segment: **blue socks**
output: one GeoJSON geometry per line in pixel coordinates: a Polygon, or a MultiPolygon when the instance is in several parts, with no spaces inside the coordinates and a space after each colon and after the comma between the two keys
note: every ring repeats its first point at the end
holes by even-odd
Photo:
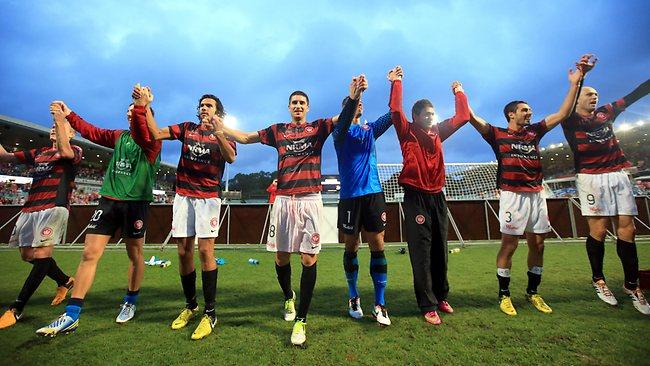
{"type": "Polygon", "coordinates": [[[351,252],[345,251],[343,258],[343,264],[348,285],[349,294],[349,298],[359,297],[359,294],[357,285],[358,273],[358,263],[357,252],[351,252]]]}
{"type": "Polygon", "coordinates": [[[70,316],[75,321],[79,319],[79,316],[83,306],[83,299],[75,298],[70,298],[65,309],[65,311],[66,315],[70,316]]]}
{"type": "Polygon", "coordinates": [[[371,252],[370,269],[370,274],[372,278],[375,292],[375,305],[385,305],[385,301],[384,296],[385,290],[387,283],[387,262],[384,251],[380,251],[376,252],[371,252]]]}
{"type": "Polygon", "coordinates": [[[125,303],[131,304],[135,305],[137,301],[139,294],[139,290],[134,291],[128,290],[127,289],[127,294],[124,296],[123,301],[125,303]]]}

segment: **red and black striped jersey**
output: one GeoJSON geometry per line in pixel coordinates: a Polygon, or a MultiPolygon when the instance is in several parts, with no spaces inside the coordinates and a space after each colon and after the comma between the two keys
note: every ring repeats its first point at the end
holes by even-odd
{"type": "MultiPolygon", "coordinates": [[[[169,126],[171,138],[182,141],[181,154],[177,168],[176,183],[176,193],[184,196],[202,198],[209,198],[220,197],[222,179],[226,163],[221,153],[218,140],[209,130],[195,123],[189,122],[184,122],[179,124],[169,126]]],[[[229,141],[230,145],[236,150],[236,143],[229,141]]]]}
{"type": "Polygon", "coordinates": [[[74,180],[77,172],[77,165],[81,162],[82,156],[82,150],[79,146],[71,145],[74,155],[74,159],[63,159],[55,148],[49,147],[13,152],[14,156],[22,163],[34,166],[32,177],[32,184],[22,212],[32,212],[39,211],[58,206],[69,208],[69,204],[74,184],[74,180]]]}
{"type": "Polygon", "coordinates": [[[618,171],[631,165],[625,156],[614,133],[613,123],[616,118],[626,107],[624,99],[620,99],[615,102],[599,107],[589,116],[585,117],[575,113],[561,123],[565,136],[574,155],[575,173],[596,174],[618,171]]]}
{"type": "Polygon", "coordinates": [[[542,167],[539,149],[539,143],[541,139],[548,131],[546,120],[526,126],[517,131],[506,128],[500,128],[489,125],[489,132],[481,136],[491,145],[498,162],[497,177],[497,188],[508,191],[519,192],[537,192],[543,189],[542,182],[543,178],[542,167]]]}
{"type": "Polygon", "coordinates": [[[265,129],[258,131],[259,136],[262,143],[276,148],[278,152],[278,182],[276,194],[281,195],[292,195],[317,192],[321,192],[321,153],[324,142],[333,130],[334,125],[331,119],[321,119],[304,124],[290,123],[281,123],[272,125],[265,129]]]}

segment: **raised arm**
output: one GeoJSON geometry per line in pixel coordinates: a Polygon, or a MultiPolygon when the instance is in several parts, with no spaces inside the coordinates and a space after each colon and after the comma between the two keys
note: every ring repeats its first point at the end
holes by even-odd
{"type": "Polygon", "coordinates": [[[54,126],[56,133],[56,144],[59,155],[64,159],[75,159],[75,154],[70,143],[70,137],[71,131],[67,128],[70,128],[60,104],[51,103],[50,110],[54,120],[54,126]]]}
{"type": "Polygon", "coordinates": [[[625,107],[629,106],[643,97],[650,93],[650,78],[636,88],[630,93],[624,97],[622,99],[625,107]]]}
{"type": "Polygon", "coordinates": [[[367,89],[368,84],[364,75],[360,75],[353,78],[350,84],[349,91],[349,99],[347,100],[341,113],[337,119],[338,123],[336,124],[333,132],[335,140],[340,140],[344,138],[355,116],[362,93],[367,89]]]}
{"type": "Polygon", "coordinates": [[[483,135],[489,132],[490,126],[484,119],[476,115],[475,114],[471,107],[469,108],[470,114],[470,124],[482,135],[483,135]]]}
{"type": "Polygon", "coordinates": [[[383,115],[373,122],[369,123],[373,131],[373,135],[375,139],[379,138],[382,134],[383,135],[392,125],[391,115],[390,112],[383,115]]]}
{"type": "MultiPolygon", "coordinates": [[[[172,139],[171,133],[169,127],[159,128],[155,120],[153,113],[147,113],[146,120],[147,128],[151,137],[156,140],[172,139]]],[[[135,85],[132,94],[133,100],[139,99],[141,92],[147,92],[149,96],[147,99],[149,104],[153,101],[153,94],[149,87],[144,88],[140,88],[139,85],[135,85]]]]}
{"type": "Polygon", "coordinates": [[[97,144],[110,148],[114,148],[116,142],[123,130],[112,130],[99,128],[89,123],[68,108],[66,104],[62,101],[53,101],[52,104],[59,104],[67,121],[69,122],[72,128],[81,134],[81,136],[97,144]]]}
{"type": "Polygon", "coordinates": [[[139,98],[134,99],[134,106],[130,123],[131,134],[133,139],[144,152],[149,162],[154,164],[161,150],[162,145],[161,141],[156,140],[149,132],[147,125],[148,119],[153,119],[153,114],[150,108],[150,104],[153,99],[153,95],[149,87],[141,88],[137,84],[135,88],[140,88],[140,93],[139,98]]]}
{"type": "Polygon", "coordinates": [[[595,64],[596,60],[590,55],[583,55],[578,63],[576,63],[576,70],[569,69],[568,76],[570,84],[569,90],[562,103],[558,111],[550,115],[545,118],[547,130],[550,130],[558,124],[569,117],[573,111],[582,82],[585,75],[595,64]]]}
{"type": "Polygon", "coordinates": [[[439,124],[439,131],[441,142],[445,140],[466,123],[470,120],[470,115],[468,102],[461,83],[457,81],[454,81],[451,86],[455,99],[455,115],[451,118],[444,121],[439,124]]]}
{"type": "Polygon", "coordinates": [[[403,112],[402,99],[402,84],[403,72],[401,67],[397,66],[389,71],[387,77],[391,83],[391,87],[389,103],[389,107],[391,115],[391,120],[395,127],[397,133],[400,138],[408,132],[408,120],[403,112]]]}

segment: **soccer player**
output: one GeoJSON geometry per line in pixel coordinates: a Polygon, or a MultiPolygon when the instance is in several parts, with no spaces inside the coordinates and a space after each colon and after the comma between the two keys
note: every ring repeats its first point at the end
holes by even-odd
{"type": "Polygon", "coordinates": [[[130,125],[130,130],[112,130],[95,127],[70,110],[64,102],[54,101],[53,105],[60,105],[68,121],[82,136],[95,143],[115,149],[106,171],[100,193],[99,207],[95,211],[88,224],[82,257],[75,276],[75,284],[65,312],[50,324],[37,330],[37,334],[54,336],[60,333],[68,333],[76,330],[85,297],[93,282],[98,262],[109,240],[119,228],[124,239],[129,260],[127,293],[115,322],[124,323],[133,318],[145,267],[142,250],[147,223],[147,214],[149,205],[153,198],[152,192],[155,181],[155,176],[160,164],[160,156],[161,142],[154,139],[147,130],[146,113],[153,113],[149,105],[154,96],[143,90],[140,96],[128,110],[127,115],[130,125]]]}
{"type": "Polygon", "coordinates": [[[455,97],[455,116],[438,124],[434,124],[435,112],[432,103],[425,99],[417,101],[412,108],[413,123],[409,123],[402,108],[402,68],[398,66],[389,71],[388,78],[391,83],[390,106],[391,118],[396,130],[403,156],[403,168],[397,181],[404,189],[404,211],[410,259],[412,267],[415,293],[418,306],[426,322],[437,325],[442,322],[436,310],[451,314],[453,310],[447,300],[449,289],[447,277],[447,241],[448,219],[446,200],[442,190],[445,182],[445,174],[442,149],[442,143],[469,120],[469,111],[466,97],[459,82],[452,83],[452,91],[455,97]]]}
{"type": "Polygon", "coordinates": [[[295,91],[290,95],[288,108],[292,122],[275,124],[256,132],[243,132],[224,127],[225,133],[239,143],[247,144],[259,142],[276,148],[278,152],[278,181],[277,194],[273,209],[267,242],[267,250],[276,252],[275,258],[277,278],[285,298],[284,317],[286,321],[295,321],[291,337],[292,344],[302,346],[306,340],[306,320],[316,280],[317,268],[317,256],[321,248],[320,235],[322,209],[321,188],[321,152],[323,144],[333,129],[336,122],[347,123],[353,118],[361,93],[368,86],[364,76],[353,78],[350,88],[350,99],[338,117],[307,122],[306,116],[309,109],[309,98],[303,91],[295,91]],[[291,274],[290,257],[291,253],[301,253],[302,272],[300,284],[300,299],[297,314],[295,308],[295,294],[291,286],[291,274]]]}
{"type": "Polygon", "coordinates": [[[613,124],[617,116],[629,106],[650,92],[650,80],[646,80],[628,95],[609,104],[596,108],[598,101],[598,93],[593,87],[585,87],[581,89],[575,112],[562,125],[565,136],[574,155],[575,170],[577,174],[576,182],[580,199],[582,215],[586,217],[589,227],[589,235],[586,241],[586,249],[592,271],[592,284],[599,298],[610,305],[617,305],[617,300],[607,286],[603,272],[604,242],[610,218],[614,218],[617,230],[616,250],[622,264],[625,279],[623,290],[632,300],[634,307],[643,314],[650,315],[650,307],[638,284],[638,258],[635,240],[635,231],[634,218],[638,213],[630,181],[623,169],[631,165],[625,156],[613,131],[613,124]]]}
{"type": "Polygon", "coordinates": [[[198,113],[199,123],[185,122],[159,129],[153,117],[148,119],[148,127],[151,134],[156,140],[180,140],[182,144],[175,185],[176,193],[173,204],[172,235],[178,242],[179,268],[181,283],[186,300],[185,307],[171,325],[172,329],[181,329],[200,311],[196,297],[196,274],[194,262],[194,244],[197,237],[199,256],[201,264],[203,293],[205,306],[203,317],[190,338],[196,340],[210,335],[217,321],[215,310],[218,270],[214,255],[214,243],[219,231],[222,180],[225,164],[234,162],[236,151],[235,143],[228,141],[221,129],[216,129],[212,122],[214,116],[220,119],[225,116],[224,108],[219,98],[211,94],[206,94],[199,98],[198,113]]]}
{"type": "Polygon", "coordinates": [[[22,317],[24,308],[31,297],[46,276],[57,282],[57,291],[50,305],[58,305],[64,300],[68,291],[74,286],[74,279],[68,276],[61,270],[52,256],[54,246],[60,243],[67,224],[70,200],[78,165],[82,158],[82,148],[69,143],[75,132],[66,120],[60,108],[50,108],[55,122],[50,131],[52,146],[9,153],[0,144],[0,161],[27,164],[35,167],[32,174],[32,184],[25,203],[18,218],[9,241],[10,246],[18,246],[22,260],[32,264],[32,268],[17,298],[0,318],[0,329],[12,326],[22,317]]]}
{"type": "MultiPolygon", "coordinates": [[[[350,123],[339,122],[334,129],[333,136],[337,157],[341,185],[338,209],[338,228],[344,233],[345,249],[343,257],[343,264],[349,292],[348,313],[352,318],[359,319],[363,317],[357,281],[359,268],[357,254],[359,247],[359,233],[362,228],[368,236],[368,244],[371,252],[370,271],[375,293],[375,304],[372,313],[379,324],[386,326],[392,324],[388,316],[384,296],[387,280],[387,263],[384,251],[384,232],[386,224],[386,209],[384,196],[378,174],[375,147],[375,141],[392,125],[390,113],[387,113],[374,122],[361,124],[360,119],[363,112],[363,104],[359,101],[354,118],[350,123]]],[[[348,102],[349,96],[343,100],[343,107],[348,102]]]]}
{"type": "Polygon", "coordinates": [[[592,67],[587,54],[579,61],[577,71],[569,70],[569,90],[558,111],[546,117],[538,123],[530,124],[532,109],[526,102],[519,100],[508,103],[503,112],[508,124],[507,128],[495,127],[476,115],[471,110],[471,123],[491,146],[498,162],[497,181],[497,188],[501,190],[499,201],[499,217],[502,242],[496,259],[500,307],[501,311],[514,317],[517,313],[512,303],[509,288],[512,258],[518,246],[519,238],[525,233],[529,249],[528,254],[528,285],[526,289],[526,298],[539,312],[552,313],[551,309],[537,292],[542,277],[543,265],[544,241],[546,233],[551,231],[546,202],[541,194],[543,178],[539,147],[539,142],[544,135],[570,115],[575,103],[583,73],[592,67]]]}

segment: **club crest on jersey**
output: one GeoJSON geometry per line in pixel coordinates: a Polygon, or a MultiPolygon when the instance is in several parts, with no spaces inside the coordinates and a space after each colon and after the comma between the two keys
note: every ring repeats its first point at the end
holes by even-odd
{"type": "Polygon", "coordinates": [[[133,225],[135,229],[140,230],[143,226],[143,221],[141,220],[136,220],[133,225]]]}
{"type": "Polygon", "coordinates": [[[41,236],[46,237],[50,237],[53,232],[52,228],[48,227],[44,227],[41,232],[41,236]]]}
{"type": "Polygon", "coordinates": [[[607,119],[607,115],[603,112],[598,112],[596,115],[596,119],[602,121],[608,120],[607,119]]]}
{"type": "Polygon", "coordinates": [[[216,139],[215,135],[211,134],[209,134],[208,137],[210,140],[216,140],[216,139]]]}
{"type": "Polygon", "coordinates": [[[307,126],[305,129],[305,132],[310,133],[312,133],[314,130],[315,129],[311,126],[307,126]]]}
{"type": "Polygon", "coordinates": [[[320,235],[317,233],[313,233],[311,236],[311,243],[314,245],[316,245],[320,243],[320,235]]]}
{"type": "Polygon", "coordinates": [[[415,218],[416,223],[420,225],[422,225],[425,221],[425,217],[422,215],[417,215],[415,218]]]}
{"type": "Polygon", "coordinates": [[[216,228],[218,224],[218,220],[217,217],[212,217],[210,221],[210,225],[215,228],[216,228]]]}
{"type": "Polygon", "coordinates": [[[386,222],[387,221],[387,217],[386,212],[382,212],[381,216],[381,220],[384,222],[386,222]]]}

